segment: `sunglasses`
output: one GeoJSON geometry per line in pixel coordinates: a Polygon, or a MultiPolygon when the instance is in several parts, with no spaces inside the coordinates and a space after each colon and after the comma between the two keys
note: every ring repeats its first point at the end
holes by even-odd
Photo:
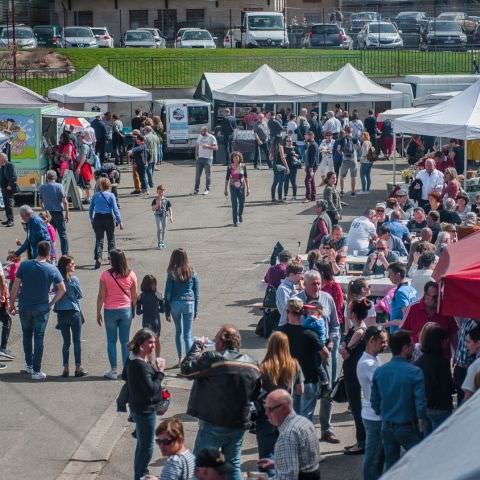
{"type": "Polygon", "coordinates": [[[164,439],[156,438],[155,441],[157,445],[169,446],[170,445],[173,443],[174,443],[175,440],[171,438],[164,439]]]}
{"type": "Polygon", "coordinates": [[[382,209],[376,209],[376,212],[381,213],[382,213],[386,210],[382,209]]]}

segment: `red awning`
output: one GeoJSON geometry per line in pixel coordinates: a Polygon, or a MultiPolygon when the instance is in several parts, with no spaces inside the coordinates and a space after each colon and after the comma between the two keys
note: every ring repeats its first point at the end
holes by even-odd
{"type": "Polygon", "coordinates": [[[440,313],[444,315],[480,318],[480,232],[468,236],[458,242],[448,245],[443,252],[433,273],[433,277],[440,285],[440,313]]]}

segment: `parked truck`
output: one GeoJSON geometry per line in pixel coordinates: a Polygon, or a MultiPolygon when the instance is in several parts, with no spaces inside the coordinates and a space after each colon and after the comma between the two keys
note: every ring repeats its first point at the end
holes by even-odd
{"type": "Polygon", "coordinates": [[[242,11],[242,19],[241,28],[233,31],[234,35],[235,47],[240,48],[288,48],[289,41],[283,13],[279,12],[261,11],[242,11]]]}

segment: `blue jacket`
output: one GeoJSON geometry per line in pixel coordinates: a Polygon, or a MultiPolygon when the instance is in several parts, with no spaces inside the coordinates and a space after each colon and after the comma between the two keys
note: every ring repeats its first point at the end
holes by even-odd
{"type": "Polygon", "coordinates": [[[424,376],[422,370],[401,357],[395,355],[390,361],[376,370],[373,377],[370,400],[373,409],[383,420],[395,423],[404,423],[424,418],[426,413],[426,402],[424,380],[424,376]]]}
{"type": "Polygon", "coordinates": [[[83,298],[83,295],[78,278],[73,276],[68,280],[64,280],[66,292],[56,304],[54,305],[54,312],[71,310],[80,311],[80,299],[83,298]]]}
{"type": "Polygon", "coordinates": [[[384,226],[388,226],[392,235],[399,238],[403,241],[407,241],[410,237],[410,233],[406,225],[403,225],[401,222],[397,221],[388,221],[384,223],[384,226]]]}
{"type": "Polygon", "coordinates": [[[44,241],[51,242],[46,223],[37,215],[32,215],[26,226],[26,230],[27,236],[23,244],[16,250],[15,255],[18,256],[25,252],[25,251],[30,250],[33,258],[37,257],[37,246],[40,241],[44,241]]]}
{"type": "Polygon", "coordinates": [[[115,218],[116,225],[119,225],[122,221],[120,211],[119,211],[115,196],[113,193],[106,191],[103,192],[99,191],[93,195],[89,208],[89,216],[91,221],[93,221],[95,214],[112,214],[115,218]]]}
{"type": "Polygon", "coordinates": [[[199,285],[198,276],[195,272],[193,275],[188,281],[182,282],[174,279],[172,275],[168,272],[164,294],[165,312],[166,316],[169,316],[171,312],[171,304],[175,301],[189,301],[194,302],[194,317],[196,317],[198,312],[199,294],[199,285]]]}

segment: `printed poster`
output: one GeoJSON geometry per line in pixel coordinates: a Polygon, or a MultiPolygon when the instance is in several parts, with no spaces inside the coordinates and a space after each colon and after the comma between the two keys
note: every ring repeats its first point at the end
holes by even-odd
{"type": "Polygon", "coordinates": [[[167,133],[169,137],[169,143],[187,143],[189,135],[188,122],[188,110],[187,106],[182,104],[172,105],[169,108],[169,129],[167,133]]]}

